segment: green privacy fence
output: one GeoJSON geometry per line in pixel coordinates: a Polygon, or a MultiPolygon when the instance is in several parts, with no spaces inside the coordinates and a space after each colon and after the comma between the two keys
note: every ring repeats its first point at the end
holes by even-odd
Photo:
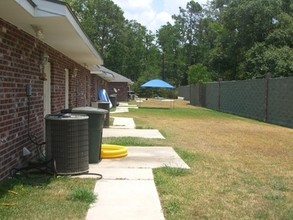
{"type": "Polygon", "coordinates": [[[178,93],[179,96],[184,97],[185,100],[189,100],[192,105],[200,106],[215,110],[238,115],[293,128],[293,77],[279,78],[271,78],[267,77],[263,79],[259,79],[236,81],[221,81],[204,84],[189,85],[180,87],[178,93]]]}

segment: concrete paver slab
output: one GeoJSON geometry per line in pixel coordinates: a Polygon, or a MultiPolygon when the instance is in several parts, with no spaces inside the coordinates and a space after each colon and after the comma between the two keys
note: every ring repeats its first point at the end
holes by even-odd
{"type": "Polygon", "coordinates": [[[98,164],[90,164],[90,173],[94,169],[96,170],[100,168],[155,168],[168,166],[169,167],[189,169],[190,168],[178,155],[172,147],[128,147],[128,156],[122,158],[110,159],[104,159],[98,164]]]}
{"type": "Polygon", "coordinates": [[[107,128],[103,129],[103,137],[137,137],[159,139],[165,139],[163,135],[156,129],[130,129],[112,128],[107,128]]]}
{"type": "Polygon", "coordinates": [[[110,220],[138,220],[163,220],[164,217],[157,190],[153,178],[152,168],[168,166],[188,169],[189,167],[177,154],[172,147],[128,147],[128,156],[126,157],[113,159],[103,159],[99,164],[89,164],[89,173],[99,173],[103,175],[103,179],[97,181],[94,192],[97,196],[97,202],[90,207],[87,214],[86,220],[93,220],[97,219],[110,220]]]}
{"type": "Polygon", "coordinates": [[[115,111],[110,112],[110,114],[118,113],[122,113],[129,112],[129,108],[125,107],[116,107],[115,111]]]}
{"type": "Polygon", "coordinates": [[[121,107],[132,108],[138,108],[137,105],[131,105],[126,102],[119,102],[119,106],[117,107],[121,107]]]}
{"type": "Polygon", "coordinates": [[[120,113],[129,112],[129,108],[133,108],[136,109],[138,108],[137,105],[129,105],[128,103],[120,102],[119,103],[119,107],[118,105],[115,109],[115,111],[111,112],[111,114],[114,113],[120,113]]]}
{"type": "Polygon", "coordinates": [[[102,175],[103,177],[103,179],[112,180],[152,180],[153,178],[153,174],[151,169],[131,168],[117,168],[102,167],[90,165],[90,173],[98,173],[102,175]]]}
{"type": "Polygon", "coordinates": [[[164,220],[164,217],[161,206],[157,191],[153,180],[110,180],[104,179],[97,182],[94,190],[98,197],[97,203],[93,204],[88,211],[87,215],[86,220],[93,220],[97,219],[110,220],[134,220],[138,219],[143,220],[164,220]]]}
{"type": "MultiPolygon", "coordinates": [[[[164,220],[164,217],[158,194],[153,178],[152,168],[163,167],[167,166],[172,167],[184,168],[189,169],[189,167],[177,154],[172,147],[128,147],[128,157],[112,159],[103,159],[99,164],[89,164],[89,173],[94,173],[103,175],[102,179],[97,181],[94,191],[97,196],[97,202],[92,204],[86,216],[86,220],[94,220],[98,219],[109,220],[164,220]]],[[[114,118],[113,128],[103,129],[103,137],[132,137],[155,138],[165,139],[158,130],[152,129],[134,129],[135,125],[133,121],[128,118],[121,119],[114,118]],[[124,129],[128,127],[130,129],[124,129]]],[[[121,103],[120,108],[116,108],[116,112],[124,112],[129,110],[127,104],[121,103]]],[[[94,175],[80,175],[83,177],[97,177],[94,175]]]]}
{"type": "Polygon", "coordinates": [[[135,124],[133,118],[121,117],[113,117],[114,119],[113,124],[114,125],[110,127],[113,128],[125,128],[129,129],[130,128],[134,129],[135,128],[135,124]]]}

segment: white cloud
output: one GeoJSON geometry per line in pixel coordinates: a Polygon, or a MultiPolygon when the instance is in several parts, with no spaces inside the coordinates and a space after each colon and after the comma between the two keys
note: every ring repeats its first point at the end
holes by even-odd
{"type": "Polygon", "coordinates": [[[166,24],[172,20],[171,14],[166,12],[167,11],[162,11],[164,12],[157,13],[154,18],[148,26],[147,28],[153,31],[154,33],[156,29],[157,31],[161,26],[166,24]]]}
{"type": "MultiPolygon", "coordinates": [[[[169,22],[173,24],[172,15],[179,14],[179,7],[186,8],[187,3],[191,0],[113,0],[113,2],[119,6],[124,12],[124,17],[129,20],[135,20],[145,26],[154,33],[163,25],[169,22]],[[163,7],[160,11],[156,11],[154,5],[160,3],[163,7]]],[[[199,3],[202,4],[206,3],[206,0],[198,0],[199,3]]]]}
{"type": "Polygon", "coordinates": [[[138,12],[147,10],[151,9],[150,5],[151,5],[152,0],[145,0],[141,1],[133,0],[114,0],[114,4],[115,3],[121,7],[122,9],[131,13],[138,13],[138,12]]]}
{"type": "Polygon", "coordinates": [[[187,2],[189,2],[189,0],[171,0],[173,1],[167,0],[163,0],[164,2],[164,10],[165,10],[172,15],[174,14],[178,14],[179,12],[179,7],[186,8],[187,2]]]}
{"type": "Polygon", "coordinates": [[[113,0],[113,2],[119,6],[124,12],[124,17],[129,20],[135,20],[142,24],[143,25],[148,27],[152,21],[156,16],[156,12],[151,6],[152,0],[113,0]]]}

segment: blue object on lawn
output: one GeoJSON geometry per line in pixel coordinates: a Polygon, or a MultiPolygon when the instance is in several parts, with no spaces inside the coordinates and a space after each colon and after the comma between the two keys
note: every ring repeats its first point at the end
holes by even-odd
{"type": "Polygon", "coordinates": [[[98,90],[98,97],[99,101],[105,102],[109,102],[109,107],[112,108],[112,104],[108,95],[105,89],[102,88],[98,90]]]}

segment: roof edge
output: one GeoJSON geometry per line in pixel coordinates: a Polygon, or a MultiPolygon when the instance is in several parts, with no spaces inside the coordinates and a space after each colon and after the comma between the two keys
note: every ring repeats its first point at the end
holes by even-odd
{"type": "MultiPolygon", "coordinates": [[[[77,17],[71,8],[68,3],[62,1],[56,0],[42,0],[43,1],[50,2],[54,4],[58,4],[63,6],[66,7],[66,8],[71,16],[71,19],[67,12],[64,16],[67,17],[67,18],[80,36],[81,37],[83,38],[86,44],[88,44],[89,49],[90,49],[101,62],[96,64],[102,65],[103,63],[103,59],[100,55],[97,48],[84,29],[81,24],[77,17]],[[80,30],[77,29],[79,28],[80,30]],[[75,21],[75,25],[74,23],[75,21]]],[[[38,7],[38,4],[34,3],[40,1],[40,0],[27,0],[34,8],[38,7]]]]}

